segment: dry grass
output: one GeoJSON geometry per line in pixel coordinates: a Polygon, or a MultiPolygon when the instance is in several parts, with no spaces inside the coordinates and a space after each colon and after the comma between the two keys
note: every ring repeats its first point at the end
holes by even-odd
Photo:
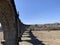
{"type": "MultiPolygon", "coordinates": [[[[32,31],[34,35],[35,36],[36,36],[38,40],[42,41],[45,45],[60,45],[60,31],[59,30],[57,31],[32,31]]],[[[20,42],[21,45],[34,45],[28,42],[20,42]]],[[[3,41],[3,32],[0,32],[0,45],[2,45],[1,42],[2,39],[3,41]]]]}
{"type": "Polygon", "coordinates": [[[46,45],[60,45],[60,31],[32,31],[35,36],[41,41],[44,41],[42,42],[46,45]]]}

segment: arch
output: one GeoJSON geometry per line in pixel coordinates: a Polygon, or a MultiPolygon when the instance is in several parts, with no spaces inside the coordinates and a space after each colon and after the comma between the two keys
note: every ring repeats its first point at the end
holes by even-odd
{"type": "Polygon", "coordinates": [[[4,41],[4,34],[2,29],[2,25],[0,21],[0,45],[2,45],[2,41],[4,41]]]}
{"type": "Polygon", "coordinates": [[[17,33],[17,23],[15,22],[17,22],[16,18],[17,20],[16,15],[14,12],[13,6],[12,8],[9,3],[7,3],[9,2],[5,0],[3,1],[4,0],[0,1],[0,21],[2,25],[2,29],[4,34],[4,41],[5,39],[4,45],[18,45],[17,36],[18,38],[17,33]],[[12,12],[12,10],[13,10],[13,11],[12,12]]]}

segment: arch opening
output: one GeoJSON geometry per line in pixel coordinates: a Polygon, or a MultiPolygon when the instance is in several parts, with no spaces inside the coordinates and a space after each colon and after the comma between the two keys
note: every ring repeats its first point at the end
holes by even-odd
{"type": "Polygon", "coordinates": [[[3,29],[1,22],[0,23],[0,45],[2,45],[2,43],[4,40],[4,33],[2,27],[3,29]]]}

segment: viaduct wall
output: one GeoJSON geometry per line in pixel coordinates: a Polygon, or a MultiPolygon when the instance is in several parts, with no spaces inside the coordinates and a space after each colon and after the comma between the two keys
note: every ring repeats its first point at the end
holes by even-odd
{"type": "Polygon", "coordinates": [[[23,23],[19,20],[17,12],[15,7],[14,0],[0,0],[0,21],[2,25],[2,28],[4,37],[3,41],[4,39],[3,44],[4,45],[19,45],[18,42],[18,37],[22,38],[21,37],[25,29],[25,27],[23,23]]]}

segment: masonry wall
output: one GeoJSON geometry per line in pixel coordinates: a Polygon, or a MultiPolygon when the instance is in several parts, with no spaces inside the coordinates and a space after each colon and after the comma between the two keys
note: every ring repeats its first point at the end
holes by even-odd
{"type": "Polygon", "coordinates": [[[4,34],[4,40],[5,40],[3,45],[18,45],[18,39],[17,41],[18,34],[17,36],[18,31],[17,33],[18,29],[17,31],[18,28],[17,23],[17,18],[19,17],[16,17],[17,15],[14,9],[14,8],[13,4],[11,0],[0,0],[0,22],[2,23],[2,27],[4,34]]]}
{"type": "Polygon", "coordinates": [[[18,19],[18,36],[19,40],[22,36],[22,35],[26,29],[25,24],[22,23],[21,20],[18,19]]]}

